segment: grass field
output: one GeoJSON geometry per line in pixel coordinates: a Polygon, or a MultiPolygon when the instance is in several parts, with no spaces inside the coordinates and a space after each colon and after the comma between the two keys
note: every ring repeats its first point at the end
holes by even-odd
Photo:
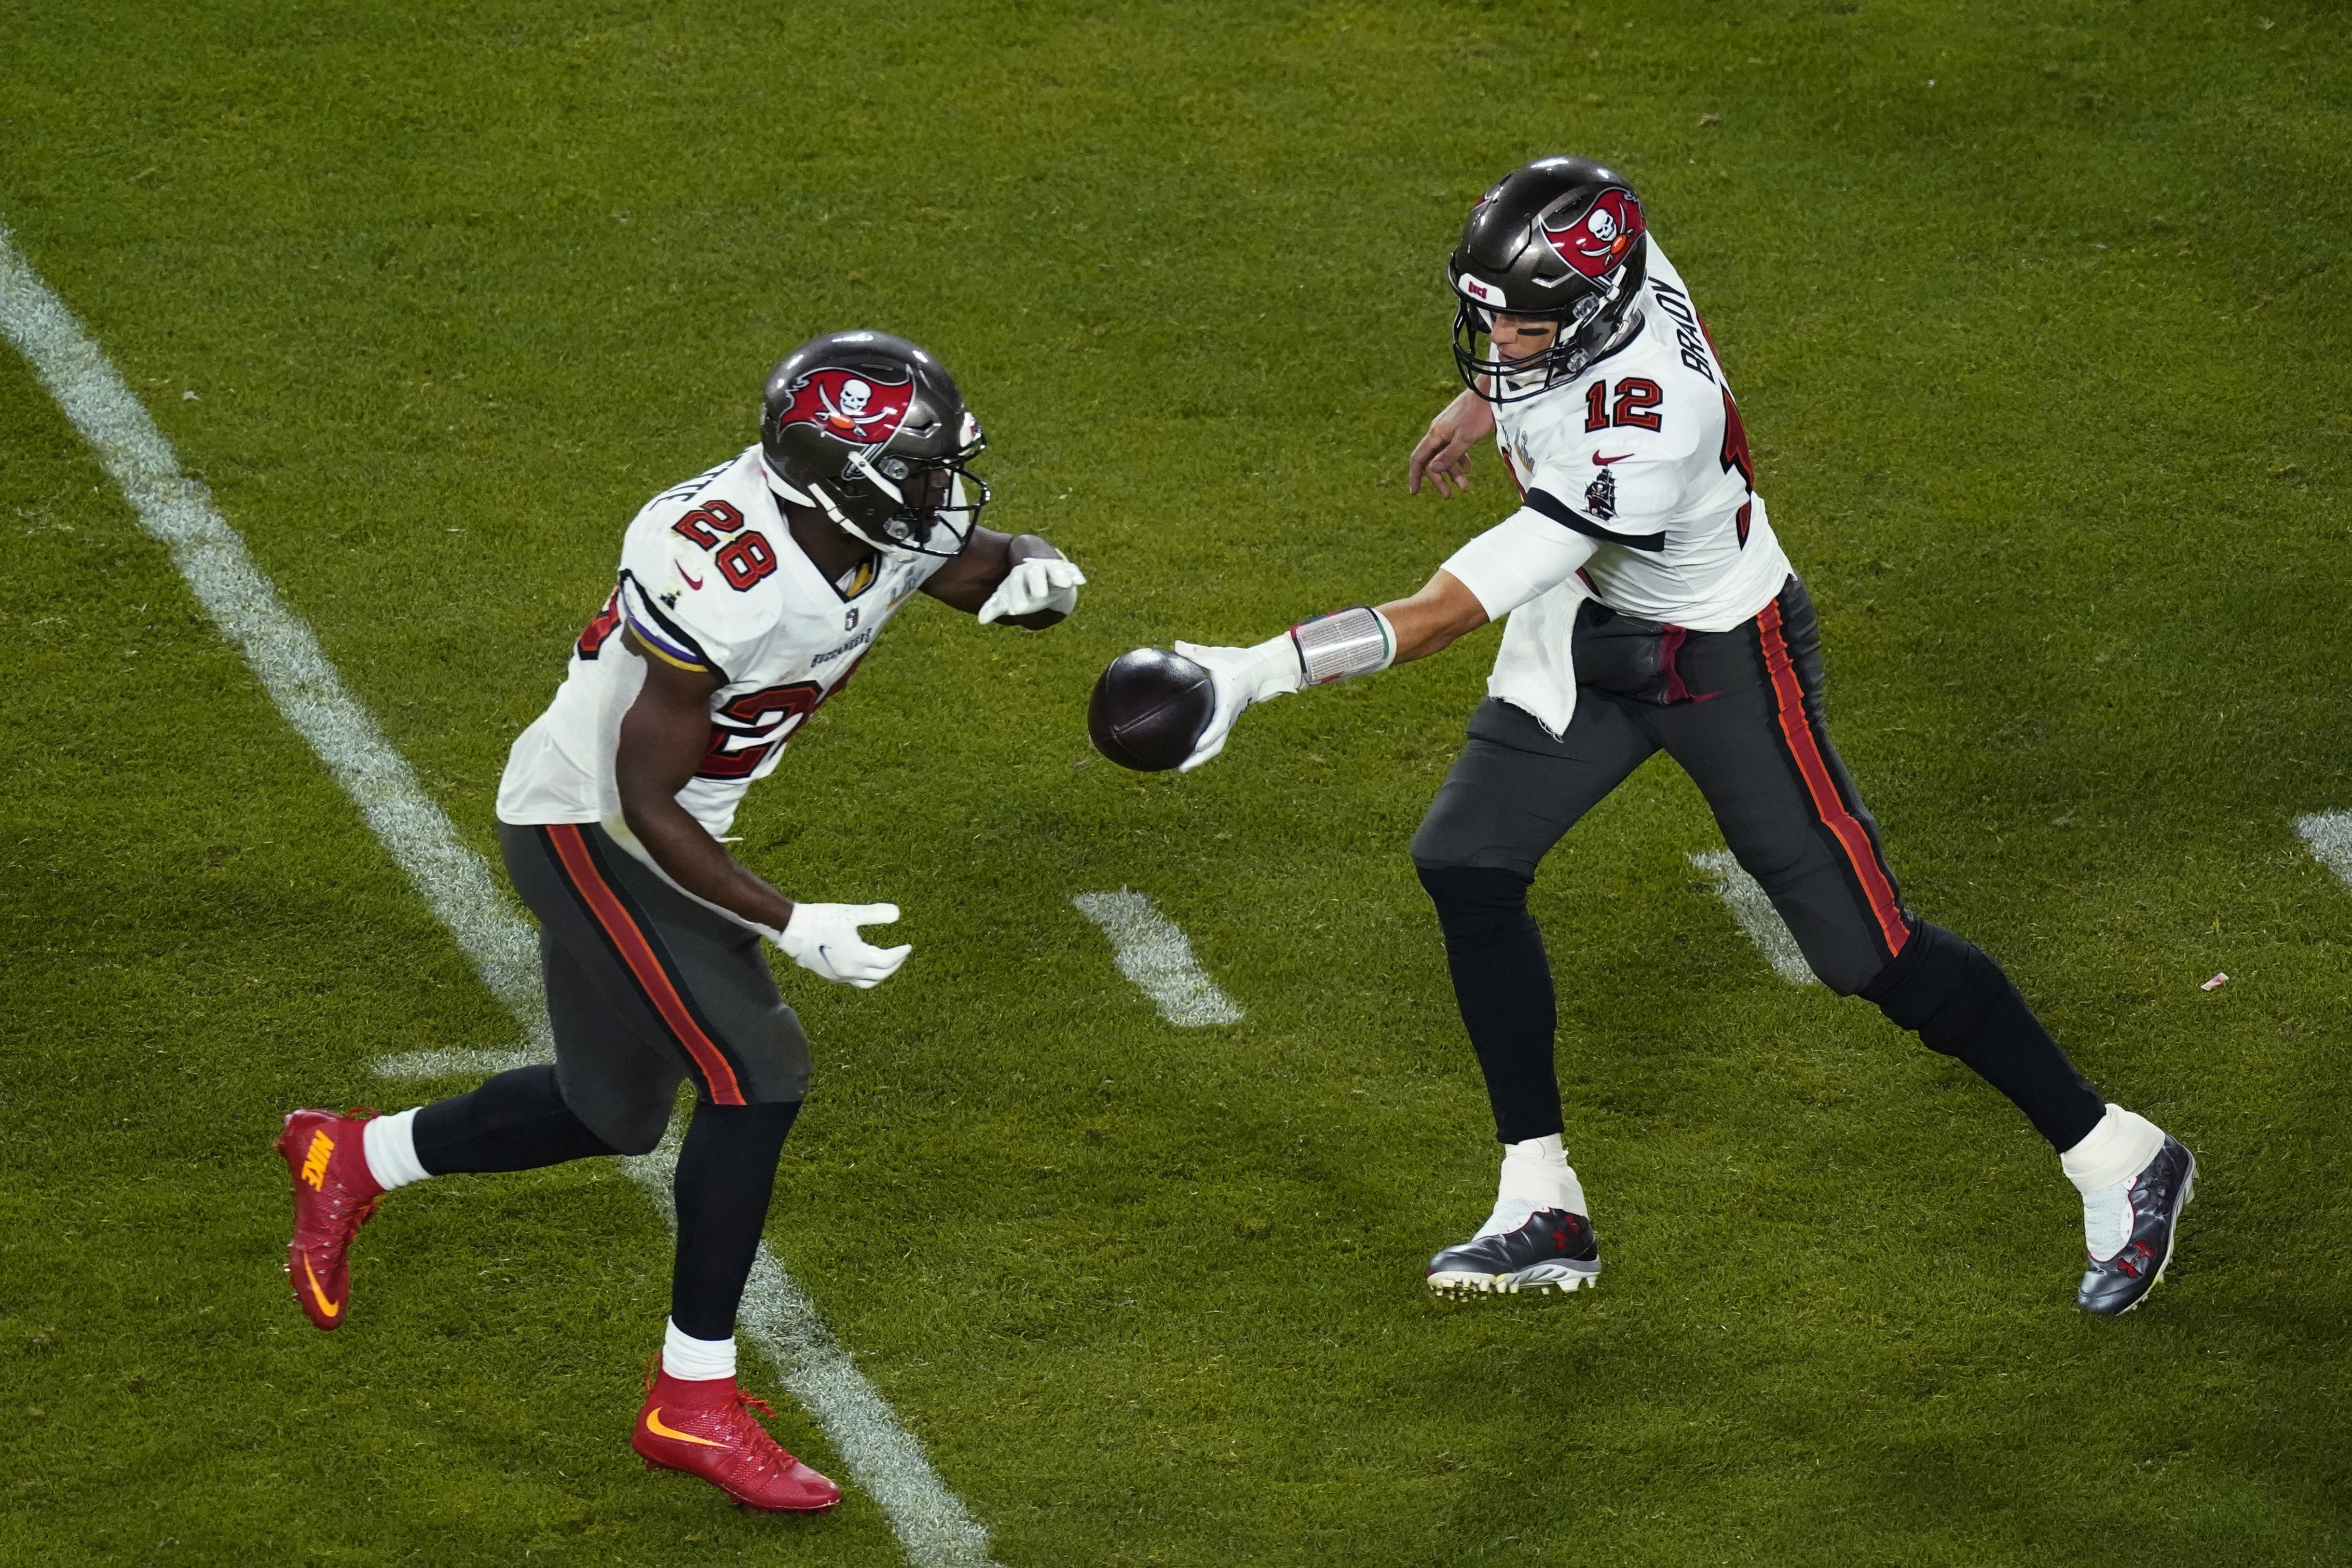
{"type": "MultiPolygon", "coordinates": [[[[936,349],[991,427],[998,525],[1047,533],[1093,580],[1073,623],[1034,637],[916,605],[745,809],[743,857],[790,892],[902,904],[911,963],[870,995],[782,975],[820,1055],[768,1237],[1013,1568],[1027,1564],[2341,1563],[2350,1559],[2352,899],[2295,841],[2298,814],[2352,805],[2352,324],[2341,260],[2352,220],[2352,52],[2332,7],[2064,0],[2039,7],[1861,4],[838,6],[28,3],[0,20],[0,225],[84,321],[471,844],[495,859],[491,797],[509,739],[544,704],[642,499],[747,443],[761,374],[807,334],[883,324],[936,349]],[[2078,1209],[2046,1148],[1998,1097],[1859,1005],[1776,979],[1685,857],[1720,843],[1695,789],[1658,761],[1570,835],[1536,890],[1560,984],[1569,1133],[1609,1264],[1593,1295],[1455,1307],[1426,1299],[1420,1264],[1484,1216],[1496,1151],[1428,910],[1402,852],[1481,689],[1494,632],[1439,660],[1255,713],[1214,767],[1144,779],[1087,759],[1083,697],[1105,660],[1140,642],[1250,640],[1311,612],[1404,591],[1504,507],[1492,453],[1467,502],[1403,495],[1402,454],[1453,382],[1439,260],[1476,193],[1523,158],[1571,149],[1626,169],[1706,313],[1740,396],[1774,520],[1823,612],[1832,722],[1916,908],[2000,956],[2096,1083],[2176,1130],[2204,1166],[2169,1283],[2125,1320],[2077,1315],[2078,1209]],[[1248,1016],[1230,1029],[1173,1030],[1118,974],[1072,893],[1148,890],[1248,1016]]],[[[0,1562],[361,1563],[898,1563],[869,1497],[814,1522],[758,1518],[634,1464],[624,1433],[667,1301],[662,1222],[608,1163],[433,1183],[389,1200],[360,1246],[352,1326],[319,1336],[285,1299],[278,1117],[298,1103],[409,1103],[466,1084],[386,1084],[368,1064],[420,1047],[506,1048],[514,1027],[196,603],[21,360],[0,353],[0,1562]]],[[[779,1437],[825,1469],[825,1442],[787,1405],[779,1437]]]]}

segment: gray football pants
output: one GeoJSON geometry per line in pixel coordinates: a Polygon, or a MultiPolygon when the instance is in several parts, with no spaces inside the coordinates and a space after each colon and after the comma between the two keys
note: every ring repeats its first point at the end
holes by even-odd
{"type": "Polygon", "coordinates": [[[1467,740],[1412,843],[1412,859],[1423,872],[1484,867],[1531,881],[1540,860],[1574,824],[1647,758],[1663,749],[1685,768],[1704,795],[1735,857],[1766,891],[1822,982],[1843,996],[1861,992],[1906,945],[1910,921],[1880,848],[1878,830],[1829,740],[1822,711],[1821,643],[1814,612],[1801,581],[1792,577],[1775,601],[1742,627],[1720,633],[1684,632],[1669,657],[1685,698],[1665,704],[1583,685],[1568,731],[1556,740],[1525,712],[1490,697],[1475,711],[1467,740]]]}
{"type": "Polygon", "coordinates": [[[557,1052],[557,1081],[564,1103],[596,1136],[623,1153],[645,1153],[659,1142],[679,1082],[691,1076],[701,1103],[727,1106],[798,1103],[807,1092],[811,1062],[808,1041],[793,1010],[781,998],[758,935],[682,895],[593,824],[500,825],[501,844],[511,882],[540,922],[542,970],[557,1052]]]}

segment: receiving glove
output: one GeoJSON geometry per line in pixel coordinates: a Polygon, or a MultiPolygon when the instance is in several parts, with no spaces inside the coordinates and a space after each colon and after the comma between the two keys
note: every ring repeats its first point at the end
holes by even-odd
{"type": "Polygon", "coordinates": [[[976,613],[982,623],[1048,611],[1068,615],[1076,607],[1077,588],[1087,580],[1075,563],[1064,559],[1034,557],[1016,563],[976,613]]]}
{"type": "Polygon", "coordinates": [[[885,949],[866,943],[858,933],[862,925],[895,923],[901,914],[896,904],[855,904],[797,903],[784,929],[761,927],[761,933],[797,963],[827,980],[869,989],[896,972],[911,951],[911,944],[885,949]]]}
{"type": "Polygon", "coordinates": [[[1190,771],[1220,754],[1234,721],[1248,706],[1300,690],[1305,677],[1296,644],[1288,632],[1248,648],[1206,646],[1177,642],[1173,651],[1208,670],[1217,702],[1213,716],[1191,755],[1179,767],[1179,771],[1190,771]]]}

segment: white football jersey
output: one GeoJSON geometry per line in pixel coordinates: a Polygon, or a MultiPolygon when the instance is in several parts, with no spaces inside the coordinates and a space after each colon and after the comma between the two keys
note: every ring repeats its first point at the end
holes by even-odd
{"type": "Polygon", "coordinates": [[[1582,570],[1593,598],[1626,614],[1699,631],[1729,631],[1755,614],[1778,592],[1790,570],[1757,495],[1744,427],[1706,329],[1677,273],[1651,235],[1641,328],[1628,344],[1572,382],[1531,400],[1498,406],[1496,439],[1529,507],[1599,543],[1582,570]]]}
{"type": "Polygon", "coordinates": [[[710,698],[711,731],[703,765],[676,798],[714,837],[725,837],[747,787],[774,769],[792,734],[844,684],[888,619],[946,559],[885,553],[868,559],[838,582],[824,576],[793,541],[766,478],[761,448],[756,444],[733,459],[652,498],[625,530],[616,588],[573,647],[565,679],[547,710],[516,739],[500,783],[497,816],[510,825],[603,822],[628,845],[614,771],[621,721],[644,683],[644,663],[618,634],[625,624],[653,656],[679,667],[715,674],[722,683],[710,698]]]}
{"type": "Polygon", "coordinates": [[[1523,497],[1522,509],[1457,552],[1445,568],[1476,594],[1491,617],[1509,616],[1488,692],[1537,716],[1554,734],[1564,731],[1576,699],[1570,641],[1579,603],[1589,596],[1629,615],[1697,631],[1728,631],[1758,613],[1780,591],[1791,570],[1753,487],[1753,469],[1739,413],[1695,305],[1653,235],[1638,328],[1631,341],[1576,379],[1528,400],[1497,406],[1496,439],[1523,497]]]}

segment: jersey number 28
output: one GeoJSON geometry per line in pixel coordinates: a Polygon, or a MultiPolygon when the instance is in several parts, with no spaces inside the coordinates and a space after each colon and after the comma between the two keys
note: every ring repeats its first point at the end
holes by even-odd
{"type": "Polygon", "coordinates": [[[747,520],[739,509],[724,500],[714,499],[689,512],[672,525],[673,531],[708,550],[730,586],[744,591],[777,569],[778,559],[767,538],[756,530],[743,531],[747,520]]]}
{"type": "Polygon", "coordinates": [[[754,772],[823,702],[828,694],[812,681],[764,689],[739,695],[717,708],[705,757],[696,777],[716,779],[745,779],[754,772]]]}

